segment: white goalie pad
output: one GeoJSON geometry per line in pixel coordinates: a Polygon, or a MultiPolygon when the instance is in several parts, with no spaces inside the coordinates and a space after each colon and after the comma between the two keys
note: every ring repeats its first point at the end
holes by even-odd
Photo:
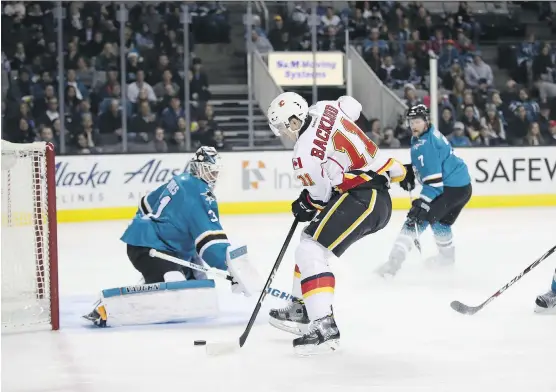
{"type": "Polygon", "coordinates": [[[230,246],[227,251],[227,260],[228,270],[233,279],[236,284],[232,286],[234,292],[242,293],[248,297],[262,290],[263,282],[258,272],[250,262],[248,258],[247,250],[247,246],[234,247],[230,246]]]}
{"type": "Polygon", "coordinates": [[[105,308],[107,315],[107,326],[135,325],[186,321],[194,318],[216,317],[219,312],[217,295],[214,280],[196,280],[186,281],[182,281],[148,284],[143,284],[103,290],[101,294],[101,301],[105,308]]]}

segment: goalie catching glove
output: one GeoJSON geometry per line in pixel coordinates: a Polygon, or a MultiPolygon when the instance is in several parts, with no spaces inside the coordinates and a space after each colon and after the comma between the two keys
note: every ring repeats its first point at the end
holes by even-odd
{"type": "Polygon", "coordinates": [[[258,272],[250,262],[247,255],[247,246],[243,246],[237,247],[230,246],[227,250],[227,261],[228,271],[233,280],[232,281],[232,292],[239,294],[243,294],[248,297],[262,290],[263,282],[258,272]]]}

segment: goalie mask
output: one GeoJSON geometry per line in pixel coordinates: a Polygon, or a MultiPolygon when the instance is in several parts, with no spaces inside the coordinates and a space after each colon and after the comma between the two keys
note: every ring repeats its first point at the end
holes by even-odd
{"type": "Polygon", "coordinates": [[[188,170],[191,175],[200,179],[206,182],[212,190],[215,186],[221,167],[221,158],[214,147],[201,146],[195,153],[195,154],[189,163],[187,167],[188,170]]]}

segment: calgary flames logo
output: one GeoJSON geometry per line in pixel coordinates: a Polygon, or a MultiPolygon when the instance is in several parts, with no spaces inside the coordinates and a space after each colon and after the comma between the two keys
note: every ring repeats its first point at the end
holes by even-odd
{"type": "Polygon", "coordinates": [[[283,100],[282,99],[279,103],[279,106],[282,107],[285,105],[285,101],[283,100]]]}

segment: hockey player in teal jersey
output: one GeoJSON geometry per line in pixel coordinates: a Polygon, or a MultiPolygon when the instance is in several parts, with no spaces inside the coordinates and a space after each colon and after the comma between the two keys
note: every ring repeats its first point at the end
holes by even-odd
{"type": "Polygon", "coordinates": [[[535,311],[538,313],[552,313],[556,314],[556,269],[553,276],[551,288],[547,293],[538,296],[536,300],[536,307],[535,311]]]}
{"type": "Polygon", "coordinates": [[[151,248],[186,260],[197,259],[197,255],[209,265],[222,270],[226,270],[226,251],[230,244],[220,222],[217,202],[213,191],[220,169],[220,158],[214,148],[202,147],[196,153],[185,173],[174,176],[171,180],[142,198],[136,216],[121,238],[127,245],[128,257],[138,271],[142,273],[146,283],[164,282],[164,274],[171,271],[185,272],[186,278],[192,278],[192,272],[173,263],[163,260],[153,260],[148,253],[151,248]]]}
{"type": "Polygon", "coordinates": [[[428,111],[425,105],[417,105],[409,109],[407,116],[413,136],[411,142],[411,164],[405,165],[408,170],[406,177],[400,184],[403,189],[410,192],[415,188],[415,178],[423,185],[420,197],[412,201],[412,205],[402,230],[396,241],[387,262],[376,271],[381,275],[396,275],[412,246],[414,239],[418,236],[430,225],[439,251],[438,255],[428,260],[430,263],[446,265],[452,264],[455,260],[455,251],[452,239],[452,232],[451,227],[470,198],[472,192],[470,176],[465,162],[454,154],[453,149],[448,141],[430,122],[428,111]]]}
{"type": "MultiPolygon", "coordinates": [[[[172,282],[181,282],[198,279],[206,279],[206,275],[199,277],[198,273],[167,260],[151,257],[148,252],[152,249],[197,264],[204,262],[214,268],[227,271],[232,278],[232,291],[249,296],[261,289],[262,283],[256,270],[248,260],[246,246],[232,246],[221,225],[217,201],[213,192],[221,168],[220,157],[214,147],[201,147],[196,151],[185,172],[174,176],[167,182],[141,199],[139,209],[121,239],[127,246],[127,255],[134,267],[142,274],[145,285],[172,282]]],[[[106,325],[106,316],[109,312],[102,298],[96,303],[94,311],[83,317],[101,327],[106,325]]],[[[157,308],[152,306],[145,306],[148,311],[157,308]]],[[[132,310],[138,308],[137,303],[132,310]]],[[[153,300],[149,298],[151,305],[153,300]]]]}

